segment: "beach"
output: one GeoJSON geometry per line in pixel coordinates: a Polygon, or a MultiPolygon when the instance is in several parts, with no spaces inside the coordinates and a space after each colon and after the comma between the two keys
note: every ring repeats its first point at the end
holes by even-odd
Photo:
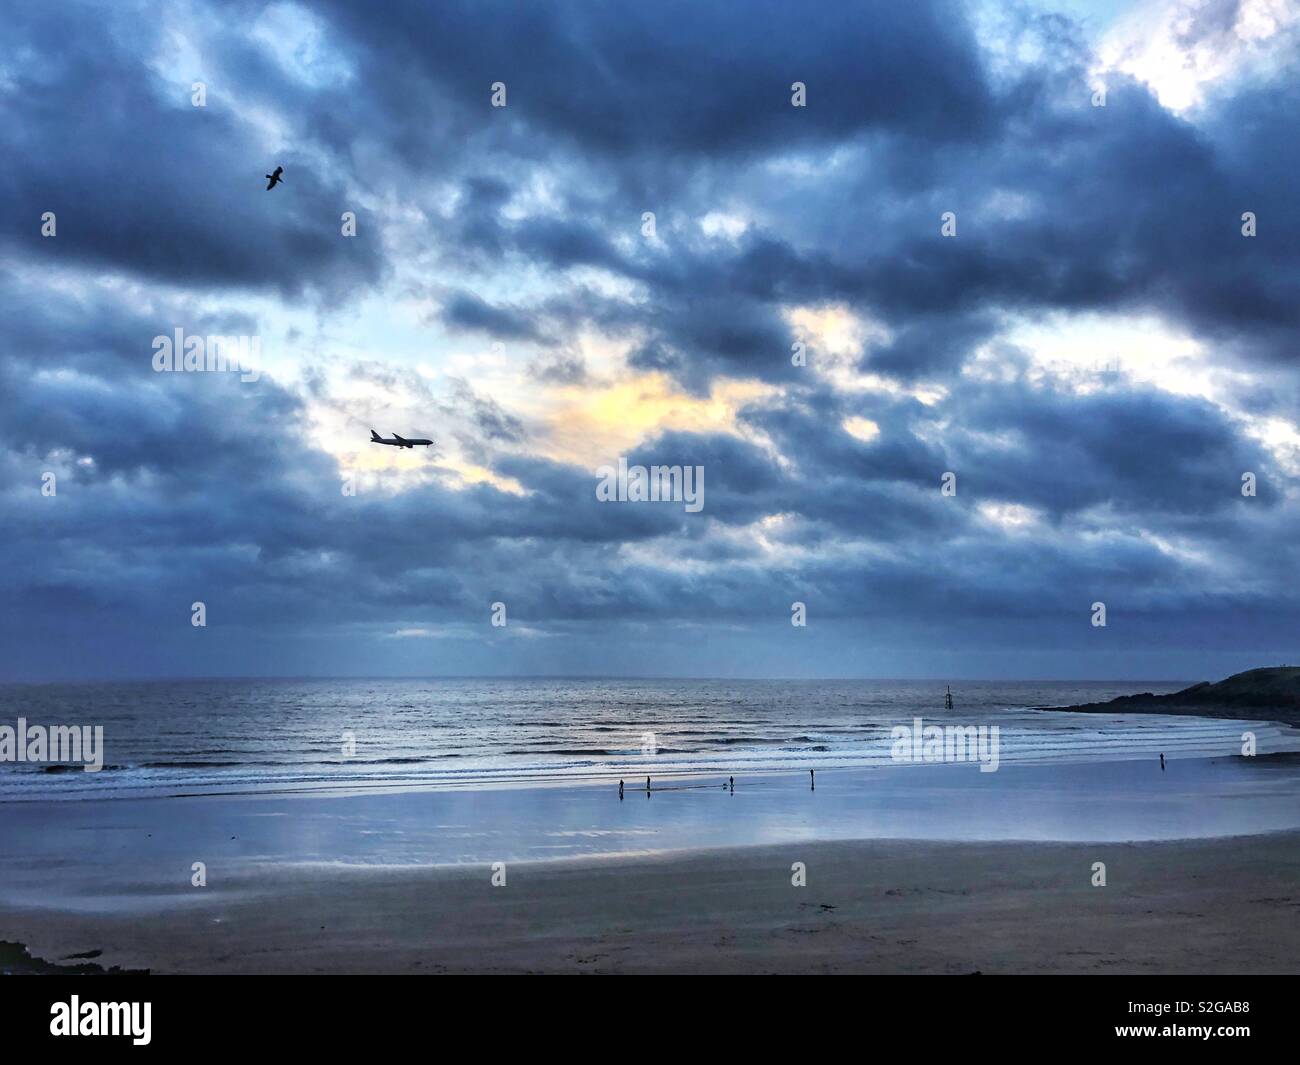
{"type": "Polygon", "coordinates": [[[314,867],[237,876],[222,889],[178,908],[142,900],[119,911],[0,910],[0,936],[25,942],[35,956],[49,959],[98,950],[97,962],[164,973],[1022,973],[1296,973],[1300,967],[1300,833],[1204,841],[1102,845],[864,841],[732,849],[663,857],[523,864],[509,868],[505,887],[491,887],[489,869],[314,867]],[[1107,862],[1108,886],[1091,887],[1093,861],[1107,862]],[[792,887],[790,864],[805,862],[807,887],[792,887]]]}
{"type": "Polygon", "coordinates": [[[712,780],[617,797],[614,784],[503,789],[404,790],[381,794],[212,796],[5,804],[0,826],[0,940],[20,943],[47,963],[93,954],[94,964],[163,973],[468,972],[1262,973],[1300,970],[1300,777],[1293,757],[1173,761],[1165,772],[1149,762],[1007,767],[986,775],[971,765],[818,772],[815,792],[805,774],[739,780],[735,792],[712,780]]]}

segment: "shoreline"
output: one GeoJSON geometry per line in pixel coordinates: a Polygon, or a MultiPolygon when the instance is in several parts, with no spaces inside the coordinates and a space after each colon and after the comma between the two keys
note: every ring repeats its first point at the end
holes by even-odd
{"type": "MultiPolygon", "coordinates": [[[[243,791],[227,790],[165,792],[160,789],[112,794],[39,794],[28,797],[0,796],[0,807],[62,803],[149,802],[208,799],[341,798],[377,795],[498,791],[522,791],[553,788],[616,789],[619,778],[636,783],[638,776],[618,778],[616,774],[604,772],[587,776],[532,776],[498,780],[451,781],[442,780],[323,784],[304,787],[252,788],[243,791]]],[[[727,787],[720,779],[728,770],[700,770],[660,771],[650,775],[657,781],[708,781],[679,787],[654,787],[652,791],[703,790],[727,787]]],[[[746,770],[741,783],[767,779],[803,780],[809,768],[778,767],[746,770]]],[[[811,766],[820,774],[829,779],[838,774],[873,772],[910,768],[867,763],[842,765],[832,764],[811,766]]],[[[1251,762],[1262,764],[1300,764],[1300,751],[1280,751],[1249,756],[1251,762]]],[[[1097,763],[1083,759],[1076,761],[1007,763],[1008,767],[1051,764],[1079,767],[1097,763]]],[[[1230,754],[1177,760],[1214,762],[1237,757],[1230,754]]],[[[1149,755],[1112,759],[1118,763],[1143,763],[1150,761],[1149,755]]],[[[645,794],[644,785],[626,787],[627,794],[645,794]]]]}
{"type": "Polygon", "coordinates": [[[1214,721],[1229,720],[1291,728],[1300,727],[1300,711],[1284,707],[1139,701],[1147,699],[1166,699],[1166,696],[1150,696],[1146,692],[1101,703],[1066,705],[1036,705],[1026,709],[1062,713],[1127,715],[1161,717],[1199,717],[1214,721]]]}

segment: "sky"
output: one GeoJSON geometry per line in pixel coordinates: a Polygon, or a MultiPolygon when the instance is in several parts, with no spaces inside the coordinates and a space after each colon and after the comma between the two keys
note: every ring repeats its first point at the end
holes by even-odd
{"type": "Polygon", "coordinates": [[[477,675],[1209,679],[1254,666],[1300,661],[1300,372],[1295,361],[1300,273],[1300,0],[746,3],[473,0],[287,3],[15,3],[6,4],[0,82],[0,680],[307,675],[477,675]],[[620,463],[701,468],[703,505],[600,498],[601,468],[620,463]],[[158,370],[160,340],[244,337],[251,353],[238,370],[158,370]],[[409,451],[369,443],[370,429],[436,440],[409,451]]]}

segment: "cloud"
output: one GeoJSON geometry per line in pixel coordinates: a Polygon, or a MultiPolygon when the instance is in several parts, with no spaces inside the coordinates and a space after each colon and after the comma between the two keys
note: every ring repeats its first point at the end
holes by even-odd
{"type": "Polygon", "coordinates": [[[1113,28],[1099,47],[1099,75],[1104,79],[1107,71],[1120,71],[1147,84],[1165,107],[1182,112],[1200,104],[1222,82],[1240,74],[1244,68],[1265,63],[1292,50],[1296,42],[1295,31],[1300,18],[1300,5],[1291,0],[1166,0],[1160,4],[1144,5],[1113,28]]]}
{"type": "Polygon", "coordinates": [[[1145,66],[1092,53],[1069,21],[1016,8],[989,27],[956,3],[725,7],[394,3],[384,10],[336,0],[315,7],[189,4],[180,15],[85,3],[72,20],[20,3],[0,81],[0,145],[21,164],[1,174],[0,276],[0,676],[377,672],[890,673],[947,652],[1024,674],[1013,649],[1056,674],[1181,670],[1181,650],[1272,655],[1300,619],[1299,593],[1276,575],[1295,572],[1300,379],[1295,362],[1297,91],[1287,19],[1253,37],[1262,6],[1201,5],[1163,23],[1195,64],[1196,104],[1177,109],[1145,66]],[[258,336],[271,359],[262,377],[152,372],[150,341],[179,327],[188,334],[258,336]],[[598,501],[595,466],[617,460],[704,468],[704,508],[598,501]],[[369,428],[436,439],[420,454],[369,445],[369,428]],[[808,603],[815,642],[792,643],[792,601],[808,603]],[[1109,603],[1113,631],[1087,624],[1095,599],[1109,603]],[[1093,75],[1106,61],[1106,107],[1092,107],[1093,75]],[[260,174],[279,162],[287,182],[268,194],[260,174]],[[190,106],[191,81],[207,80],[208,107],[190,106]],[[196,600],[208,603],[209,629],[188,625],[196,600]],[[509,604],[506,632],[488,622],[495,601],[509,604]],[[339,233],[341,211],[358,213],[358,237],[339,233]],[[506,81],[509,105],[491,108],[489,86],[506,81]],[[58,236],[40,236],[42,211],[57,212],[58,236]],[[808,107],[791,107],[791,82],[806,82],[808,107]],[[1242,212],[1256,213],[1258,237],[1242,236],[1242,212]]]}

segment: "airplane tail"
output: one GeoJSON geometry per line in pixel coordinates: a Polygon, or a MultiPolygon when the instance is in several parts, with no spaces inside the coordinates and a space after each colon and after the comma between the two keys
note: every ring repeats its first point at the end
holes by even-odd
{"type": "Polygon", "coordinates": [[[379,435],[371,428],[371,441],[376,442],[380,441],[379,435]]]}

